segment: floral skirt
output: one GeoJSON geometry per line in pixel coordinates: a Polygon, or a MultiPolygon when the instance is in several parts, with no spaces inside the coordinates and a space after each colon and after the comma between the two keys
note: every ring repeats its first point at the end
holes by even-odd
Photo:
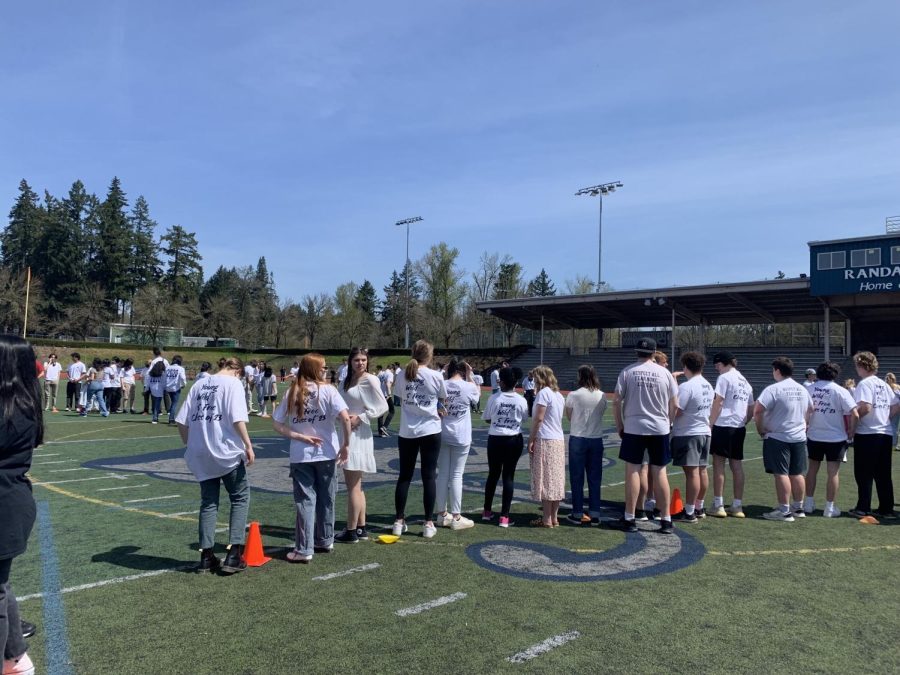
{"type": "Polygon", "coordinates": [[[533,500],[548,501],[562,501],[565,497],[565,441],[560,439],[555,440],[543,439],[536,439],[533,453],[530,458],[531,480],[531,495],[533,500]]]}

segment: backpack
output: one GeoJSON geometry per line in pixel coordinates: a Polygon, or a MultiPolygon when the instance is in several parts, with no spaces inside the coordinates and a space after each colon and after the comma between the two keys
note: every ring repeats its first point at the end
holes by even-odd
{"type": "Polygon", "coordinates": [[[149,371],[149,377],[160,378],[165,372],[165,365],[163,361],[159,360],[154,363],[151,367],[149,371]]]}

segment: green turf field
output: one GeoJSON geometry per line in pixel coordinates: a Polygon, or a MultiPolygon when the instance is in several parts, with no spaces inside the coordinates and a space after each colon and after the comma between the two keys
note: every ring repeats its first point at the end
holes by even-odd
{"type": "MultiPolygon", "coordinates": [[[[847,516],[834,520],[815,515],[791,524],[767,522],[757,517],[775,501],[771,478],[763,474],[760,443],[748,433],[746,520],[708,518],[679,528],[680,538],[566,526],[550,531],[526,526],[538,510],[517,490],[516,526],[507,530],[484,524],[459,532],[441,529],[432,541],[422,540],[418,524],[397,544],[337,545],[333,555],[317,555],[310,566],[293,565],[282,559],[293,539],[293,502],[285,492],[287,459],[269,421],[253,417],[250,429],[260,460],[249,472],[258,486],[251,497],[251,520],[260,521],[270,563],[232,577],[198,576],[181,569],[196,562],[198,487],[178,462],[180,442],[175,427],[151,426],[147,417],[120,415],[104,419],[62,413],[48,416],[48,443],[37,451],[32,472],[40,514],[26,555],[14,561],[12,577],[23,616],[40,627],[30,649],[39,672],[118,673],[457,672],[900,672],[900,529],[891,525],[866,526],[847,516]]],[[[389,524],[393,518],[393,475],[374,476],[367,491],[369,523],[389,524]]],[[[479,480],[483,477],[484,433],[479,421],[463,509],[480,512],[479,480]]],[[[621,501],[623,468],[618,462],[605,470],[603,500],[621,501]]],[[[843,466],[839,505],[845,512],[855,504],[852,460],[843,466]]],[[[388,467],[397,447],[394,438],[378,441],[376,456],[388,467]]],[[[421,489],[412,489],[409,502],[410,521],[421,518],[421,489]]],[[[521,460],[517,483],[528,485],[527,456],[521,460]]],[[[345,509],[345,495],[338,493],[338,528],[345,509]]],[[[671,485],[683,488],[683,477],[674,475],[671,485]]],[[[817,497],[823,506],[824,476],[817,497]]],[[[227,523],[227,507],[220,514],[220,525],[227,523]]]]}

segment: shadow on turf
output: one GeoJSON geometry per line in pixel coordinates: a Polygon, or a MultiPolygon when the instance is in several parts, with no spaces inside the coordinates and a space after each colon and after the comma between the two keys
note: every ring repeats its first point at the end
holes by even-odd
{"type": "Polygon", "coordinates": [[[104,562],[131,569],[143,571],[152,571],[162,569],[173,569],[177,571],[188,572],[193,570],[184,568],[194,564],[196,560],[180,560],[172,558],[138,553],[142,547],[134,546],[118,546],[106,552],[96,554],[91,558],[91,562],[104,562]]]}

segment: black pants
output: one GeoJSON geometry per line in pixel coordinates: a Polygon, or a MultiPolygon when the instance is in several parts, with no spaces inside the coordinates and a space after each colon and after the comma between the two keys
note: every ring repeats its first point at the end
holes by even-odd
{"type": "Polygon", "coordinates": [[[10,587],[9,580],[12,558],[0,560],[0,651],[3,659],[12,660],[21,657],[27,650],[27,644],[22,636],[21,623],[16,599],[10,587]]]}
{"type": "Polygon", "coordinates": [[[79,406],[81,383],[76,381],[68,381],[66,387],[66,408],[74,410],[79,406]]]}
{"type": "Polygon", "coordinates": [[[437,464],[440,451],[441,439],[441,434],[437,433],[417,438],[406,438],[400,437],[398,441],[400,466],[399,475],[395,491],[395,507],[397,519],[405,519],[405,510],[409,488],[414,474],[417,457],[421,452],[421,473],[424,493],[423,501],[425,520],[430,521],[434,519],[434,506],[436,498],[436,484],[437,464]]]}
{"type": "Polygon", "coordinates": [[[522,433],[514,436],[488,435],[487,452],[489,471],[485,486],[485,494],[484,511],[491,511],[497,484],[502,475],[503,482],[502,495],[501,516],[508,517],[514,493],[514,479],[517,463],[522,454],[524,446],[522,433]]]}
{"type": "Polygon", "coordinates": [[[534,390],[525,390],[524,395],[527,405],[529,418],[530,416],[531,418],[535,396],[534,390]]]}
{"type": "Polygon", "coordinates": [[[395,411],[395,407],[392,396],[386,397],[388,408],[388,412],[383,415],[379,420],[379,429],[383,428],[387,429],[391,422],[393,418],[395,411]]]}
{"type": "Polygon", "coordinates": [[[873,479],[877,491],[879,506],[877,513],[889,513],[893,511],[894,499],[891,471],[892,449],[892,436],[887,434],[861,434],[857,433],[854,438],[854,471],[858,492],[857,510],[867,512],[871,511],[873,479]]]}
{"type": "Polygon", "coordinates": [[[149,388],[145,387],[143,390],[143,402],[144,400],[143,414],[149,414],[150,407],[150,402],[151,396],[149,388]]]}

